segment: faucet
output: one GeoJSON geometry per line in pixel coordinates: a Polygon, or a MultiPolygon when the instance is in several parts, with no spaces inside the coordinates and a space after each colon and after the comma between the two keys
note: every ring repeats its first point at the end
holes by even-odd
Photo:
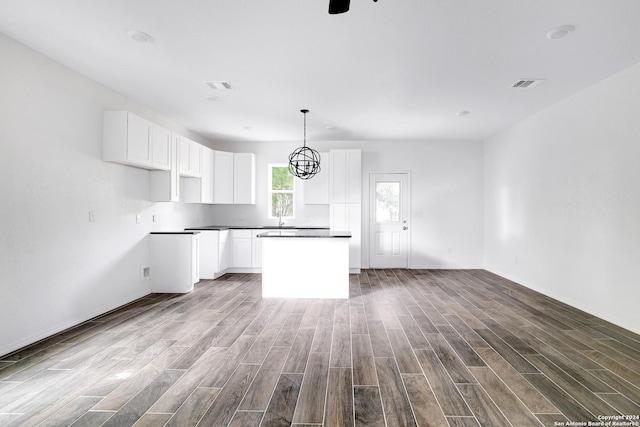
{"type": "Polygon", "coordinates": [[[278,226],[281,228],[285,223],[282,219],[283,208],[280,208],[278,211],[278,226]]]}

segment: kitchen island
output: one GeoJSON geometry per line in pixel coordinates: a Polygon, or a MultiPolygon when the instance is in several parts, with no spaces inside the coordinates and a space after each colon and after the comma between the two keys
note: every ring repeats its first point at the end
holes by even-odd
{"type": "Polygon", "coordinates": [[[274,230],[256,235],[262,242],[262,298],[332,298],[347,299],[349,295],[349,244],[350,232],[323,230],[274,230]]]}

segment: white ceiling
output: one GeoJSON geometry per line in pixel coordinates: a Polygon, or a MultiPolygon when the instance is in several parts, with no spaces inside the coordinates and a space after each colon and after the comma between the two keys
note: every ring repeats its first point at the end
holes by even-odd
{"type": "Polygon", "coordinates": [[[621,70],[640,62],[640,0],[378,0],[352,0],[349,13],[329,16],[327,0],[0,0],[0,32],[147,106],[195,132],[214,140],[299,141],[302,136],[302,108],[309,108],[307,140],[481,140],[621,70]],[[545,37],[546,32],[567,23],[577,28],[569,37],[553,41],[545,37]],[[521,78],[542,78],[547,80],[532,89],[514,89],[509,87],[521,78]],[[128,39],[127,30],[144,31],[154,37],[153,43],[141,44],[128,39]],[[231,91],[215,91],[204,85],[205,80],[227,80],[236,87],[231,91]],[[460,118],[455,114],[465,109],[472,113],[460,118]],[[211,95],[218,97],[214,102],[205,98],[211,95]]]}

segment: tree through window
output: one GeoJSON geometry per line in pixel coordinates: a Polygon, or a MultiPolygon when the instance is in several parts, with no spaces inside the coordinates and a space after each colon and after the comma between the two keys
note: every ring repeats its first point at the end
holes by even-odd
{"type": "Polygon", "coordinates": [[[270,192],[269,197],[270,203],[269,218],[276,218],[280,216],[283,218],[294,218],[294,196],[295,182],[294,177],[291,173],[287,165],[269,165],[269,186],[270,192]]]}

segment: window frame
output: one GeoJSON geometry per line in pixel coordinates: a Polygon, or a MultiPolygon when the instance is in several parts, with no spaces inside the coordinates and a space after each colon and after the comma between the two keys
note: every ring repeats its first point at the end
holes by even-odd
{"type": "Polygon", "coordinates": [[[295,219],[295,199],[296,199],[295,195],[296,181],[294,176],[293,183],[293,188],[290,190],[273,190],[273,168],[284,168],[289,169],[288,164],[282,163],[270,163],[267,168],[268,172],[268,197],[267,210],[268,208],[267,217],[269,219],[277,219],[278,217],[272,215],[273,209],[273,194],[282,193],[290,193],[292,200],[292,216],[282,216],[282,219],[295,219]]]}

